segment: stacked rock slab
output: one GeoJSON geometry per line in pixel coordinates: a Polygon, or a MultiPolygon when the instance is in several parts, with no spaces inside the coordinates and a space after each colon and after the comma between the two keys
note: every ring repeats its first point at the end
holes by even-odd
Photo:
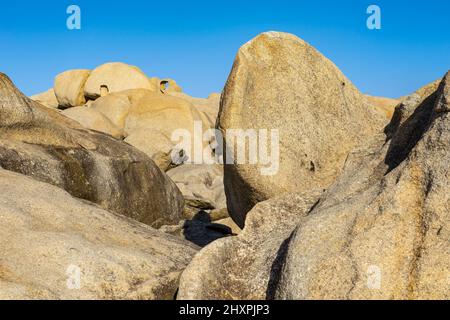
{"type": "Polygon", "coordinates": [[[132,89],[145,89],[153,91],[159,91],[159,88],[155,87],[155,85],[139,68],[122,63],[114,62],[116,63],[107,63],[96,68],[91,73],[85,84],[84,93],[87,98],[94,100],[105,94],[132,89]]]}
{"type": "Polygon", "coordinates": [[[238,129],[269,130],[279,130],[279,170],[273,175],[263,175],[261,171],[267,164],[236,163],[236,159],[226,159],[225,174],[225,186],[230,214],[239,226],[243,227],[247,212],[257,203],[285,193],[294,192],[304,192],[310,189],[327,188],[337,177],[350,150],[365,141],[381,129],[387,121],[374,112],[362,95],[334,64],[323,56],[315,49],[300,39],[292,35],[278,32],[268,32],[260,35],[246,44],[239,50],[232,70],[224,90],[217,124],[224,137],[224,146],[227,151],[233,149],[233,144],[226,134],[229,129],[238,129]]]}
{"type": "Polygon", "coordinates": [[[29,98],[47,107],[57,109],[59,104],[58,102],[53,88],[39,94],[34,95],[29,98]]]}
{"type": "Polygon", "coordinates": [[[6,75],[0,73],[0,166],[8,170],[18,172],[65,189],[72,195],[98,204],[105,209],[132,217],[137,220],[156,227],[164,224],[177,223],[181,217],[184,204],[183,197],[176,186],[146,155],[129,145],[104,134],[88,131],[75,122],[63,116],[56,111],[42,106],[26,97],[17,89],[6,75]]]}
{"type": "Polygon", "coordinates": [[[85,84],[90,74],[90,70],[70,70],[60,74],[56,76],[54,85],[54,89],[60,108],[64,109],[84,105],[86,101],[84,94],[84,90],[85,84]]]}
{"type": "Polygon", "coordinates": [[[114,124],[102,113],[90,107],[81,106],[79,107],[75,107],[62,111],[62,114],[77,122],[87,129],[93,130],[104,133],[108,134],[117,139],[122,139],[125,133],[114,124]]]}
{"type": "Polygon", "coordinates": [[[176,293],[180,274],[196,252],[196,247],[131,219],[108,212],[96,206],[72,197],[66,192],[54,186],[40,182],[19,174],[0,169],[0,300],[7,299],[65,299],[139,299],[143,300],[160,299],[173,299],[176,293]]]}

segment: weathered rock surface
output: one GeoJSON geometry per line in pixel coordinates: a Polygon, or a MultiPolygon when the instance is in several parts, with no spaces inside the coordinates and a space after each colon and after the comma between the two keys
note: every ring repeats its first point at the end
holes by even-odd
{"type": "Polygon", "coordinates": [[[127,95],[119,93],[112,93],[98,99],[91,105],[92,109],[100,112],[104,115],[118,128],[124,132],[126,120],[131,107],[131,103],[127,95]]]}
{"type": "Polygon", "coordinates": [[[246,44],[239,50],[231,73],[224,90],[219,113],[218,126],[225,138],[225,147],[232,150],[226,137],[226,131],[230,129],[278,129],[280,137],[279,146],[280,159],[278,172],[274,175],[262,175],[260,170],[267,164],[233,164],[225,166],[225,188],[230,213],[237,224],[242,227],[247,213],[257,203],[287,192],[303,192],[310,189],[327,188],[335,179],[340,172],[349,151],[382,129],[386,121],[372,110],[362,95],[331,61],[322,56],[317,50],[293,35],[275,32],[269,32],[260,35],[246,44]]]}
{"type": "Polygon", "coordinates": [[[179,300],[226,299],[260,300],[273,297],[273,287],[277,280],[278,272],[282,262],[278,256],[285,250],[284,244],[300,219],[305,216],[320,196],[321,190],[305,194],[289,194],[257,204],[248,214],[245,229],[236,237],[229,237],[218,240],[201,250],[185,270],[182,275],[178,297],[179,300]]]}
{"type": "Polygon", "coordinates": [[[219,110],[220,100],[220,94],[212,93],[207,99],[199,98],[192,97],[184,93],[180,92],[169,92],[170,95],[183,99],[191,103],[196,107],[199,112],[203,114],[205,118],[209,128],[215,128],[216,123],[219,110]]]}
{"type": "Polygon", "coordinates": [[[167,135],[160,131],[151,128],[141,127],[141,128],[134,130],[130,133],[124,141],[135,147],[149,156],[158,166],[161,170],[166,171],[169,169],[172,163],[171,151],[172,151],[174,144],[167,135]]]}
{"type": "Polygon", "coordinates": [[[63,111],[62,114],[71,119],[78,122],[84,127],[88,129],[97,131],[102,132],[108,134],[117,139],[122,139],[124,136],[124,132],[113,124],[104,114],[90,107],[81,106],[79,107],[73,107],[69,109],[63,111]]]}
{"type": "Polygon", "coordinates": [[[226,208],[226,200],[223,183],[223,166],[219,165],[188,165],[182,165],[167,172],[168,176],[175,182],[185,198],[192,198],[206,201],[212,205],[214,209],[221,209],[226,208]]]}
{"type": "Polygon", "coordinates": [[[235,235],[239,235],[242,231],[242,229],[238,227],[234,221],[229,217],[227,218],[226,218],[215,221],[216,224],[224,225],[230,228],[233,234],[235,235]]]}
{"type": "Polygon", "coordinates": [[[36,181],[28,177],[0,169],[0,299],[143,299],[173,299],[177,290],[180,274],[196,252],[196,247],[183,241],[128,218],[111,213],[87,202],[74,198],[64,191],[48,184],[36,181]],[[79,290],[77,280],[77,269],[80,275],[79,290]]]}
{"type": "Polygon", "coordinates": [[[421,89],[398,106],[386,133],[376,135],[364,146],[353,150],[346,161],[344,170],[334,184],[324,193],[291,194],[260,203],[248,214],[245,228],[238,237],[218,240],[201,251],[183,273],[178,298],[184,299],[448,299],[450,295],[448,288],[450,271],[450,246],[448,179],[450,154],[446,146],[450,145],[450,72],[444,79],[437,91],[426,97],[421,89]]]}
{"type": "MultiPolygon", "coordinates": [[[[92,109],[100,112],[110,120],[126,137],[125,141],[142,151],[152,158],[163,171],[180,164],[173,162],[172,152],[181,152],[174,147],[180,142],[179,137],[172,141],[172,135],[175,131],[183,130],[190,135],[192,143],[190,147],[193,152],[194,135],[198,134],[200,139],[203,139],[203,131],[211,128],[211,124],[206,115],[199,111],[187,100],[156,92],[145,89],[134,89],[109,94],[96,100],[92,105],[92,109]],[[196,121],[199,125],[200,130],[196,133],[196,121]]],[[[202,148],[206,148],[211,140],[200,142],[202,148]]],[[[193,161],[187,157],[186,161],[193,161]]]]}
{"type": "Polygon", "coordinates": [[[372,96],[366,96],[367,99],[370,105],[374,107],[375,109],[381,113],[389,120],[391,119],[394,113],[395,109],[395,107],[401,102],[398,100],[389,98],[372,96]]]}
{"type": "Polygon", "coordinates": [[[177,92],[181,92],[183,91],[181,87],[179,86],[175,80],[171,79],[163,79],[161,80],[160,81],[160,85],[161,91],[166,92],[164,93],[177,92]]]}
{"type": "MultiPolygon", "coordinates": [[[[194,160],[195,143],[194,136],[199,135],[201,151],[208,146],[209,141],[201,141],[203,138],[203,132],[207,129],[203,117],[192,104],[182,99],[158,93],[151,92],[147,90],[130,90],[122,93],[127,95],[131,102],[131,107],[126,119],[125,130],[128,134],[127,142],[131,143],[145,152],[151,157],[164,158],[172,162],[172,151],[176,152],[175,148],[180,141],[181,138],[185,138],[185,134],[189,135],[189,139],[187,144],[191,150],[190,155],[186,161],[190,162],[194,160]],[[173,137],[174,132],[178,132],[180,136],[173,137]],[[152,135],[151,132],[157,133],[157,136],[152,135]],[[155,154],[156,149],[160,151],[155,154]],[[166,139],[161,139],[162,135],[166,139]]],[[[167,170],[169,163],[167,160],[161,170],[167,170]]]]}
{"type": "Polygon", "coordinates": [[[84,94],[84,87],[87,80],[90,74],[90,70],[70,70],[60,74],[55,77],[54,89],[56,97],[58,101],[59,107],[63,109],[68,108],[85,105],[86,101],[84,94]]]}
{"type": "Polygon", "coordinates": [[[183,197],[174,183],[143,153],[129,145],[106,135],[83,129],[79,124],[51,109],[46,108],[27,98],[15,87],[7,76],[0,74],[0,166],[8,170],[31,176],[35,179],[55,185],[64,189],[74,196],[91,201],[110,211],[126,215],[144,223],[157,227],[164,224],[177,223],[181,217],[184,205],[183,197]]]}
{"type": "Polygon", "coordinates": [[[187,220],[181,221],[178,225],[162,226],[159,230],[186,240],[195,244],[201,247],[204,247],[219,239],[232,236],[234,234],[233,230],[236,226],[224,221],[226,223],[212,222],[208,213],[204,211],[200,211],[194,216],[187,220]]]}
{"type": "Polygon", "coordinates": [[[47,107],[56,109],[57,108],[59,103],[58,102],[53,87],[45,92],[35,95],[34,95],[29,98],[47,107]]]}
{"type": "Polygon", "coordinates": [[[390,139],[385,143],[350,157],[343,175],[327,193],[308,218],[300,223],[291,239],[276,297],[286,299],[449,299],[450,251],[450,199],[448,195],[449,180],[450,110],[450,72],[442,81],[438,90],[427,97],[423,97],[421,90],[404,101],[397,109],[388,132],[390,139]]]}
{"type": "Polygon", "coordinates": [[[95,100],[101,96],[102,86],[105,93],[110,93],[133,89],[137,89],[141,88],[153,91],[159,91],[150,80],[139,68],[122,63],[107,63],[100,66],[93,70],[88,78],[84,88],[86,97],[95,100]]]}

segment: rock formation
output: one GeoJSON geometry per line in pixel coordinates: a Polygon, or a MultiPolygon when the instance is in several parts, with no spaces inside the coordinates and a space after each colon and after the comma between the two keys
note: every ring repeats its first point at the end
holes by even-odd
{"type": "Polygon", "coordinates": [[[381,97],[370,96],[366,96],[367,99],[369,104],[373,106],[375,110],[376,110],[382,114],[389,120],[391,119],[394,113],[395,109],[395,108],[400,102],[399,100],[381,97]]]}
{"type": "MultiPolygon", "coordinates": [[[[128,135],[126,141],[147,152],[148,156],[166,160],[161,162],[161,169],[165,170],[169,169],[172,162],[172,153],[179,142],[173,139],[172,135],[177,131],[182,130],[190,135],[192,143],[189,144],[192,151],[188,157],[187,161],[193,161],[194,153],[194,138],[196,134],[196,124],[199,124],[200,134],[201,139],[206,128],[204,119],[192,104],[182,99],[163,94],[155,93],[145,90],[132,90],[124,92],[129,98],[131,102],[131,107],[128,114],[124,128],[128,135]],[[158,134],[155,138],[154,132],[158,134]],[[161,135],[165,138],[161,140],[161,135]],[[161,145],[165,141],[165,146],[161,145]],[[156,149],[160,151],[155,153],[156,149]]],[[[202,150],[208,146],[209,141],[200,142],[200,146],[202,150]]]]}
{"type": "Polygon", "coordinates": [[[70,70],[60,74],[56,76],[54,86],[55,94],[57,98],[58,102],[60,108],[64,109],[84,105],[86,102],[84,91],[85,84],[90,74],[90,70],[70,70]]]}
{"type": "Polygon", "coordinates": [[[180,92],[169,92],[170,95],[183,99],[193,104],[199,112],[203,114],[207,124],[209,128],[215,128],[215,126],[219,110],[220,100],[220,94],[211,94],[207,99],[199,98],[192,97],[184,93],[180,92]]]}
{"type": "Polygon", "coordinates": [[[164,80],[160,80],[160,87],[161,91],[165,93],[176,92],[181,92],[183,91],[181,87],[179,86],[175,80],[171,79],[162,79],[164,80]]]}
{"type": "Polygon", "coordinates": [[[108,210],[126,215],[153,226],[179,222],[184,205],[182,196],[175,184],[144,154],[129,145],[103,134],[88,131],[72,120],[61,115],[56,111],[44,107],[24,96],[12,83],[6,75],[0,73],[0,166],[5,169],[31,176],[35,179],[55,185],[64,189],[74,196],[94,202],[108,210]]]}
{"type": "Polygon", "coordinates": [[[30,99],[31,99],[39,103],[44,106],[55,109],[58,108],[59,103],[58,102],[53,88],[50,89],[44,92],[30,97],[30,99]]]}
{"type": "Polygon", "coordinates": [[[382,128],[386,121],[377,115],[368,105],[362,95],[334,64],[305,42],[292,35],[275,32],[268,32],[260,35],[246,44],[239,50],[232,70],[224,90],[217,124],[224,137],[224,149],[229,150],[234,148],[231,142],[227,140],[226,133],[229,129],[279,130],[280,159],[278,172],[274,175],[262,175],[260,170],[265,164],[236,163],[236,159],[226,159],[225,174],[225,187],[230,214],[239,226],[243,227],[247,213],[257,203],[287,192],[303,192],[310,189],[327,188],[335,179],[340,172],[349,151],[369,138],[382,128]]]}
{"type": "Polygon", "coordinates": [[[389,128],[389,141],[350,157],[342,176],[327,193],[313,211],[310,216],[299,224],[290,241],[276,297],[286,299],[449,299],[448,280],[450,269],[449,197],[446,191],[449,185],[448,170],[450,135],[449,117],[450,103],[450,72],[442,81],[437,91],[425,97],[420,97],[421,92],[413,95],[397,108],[389,128]],[[378,282],[373,283],[373,271],[378,277],[378,282]]]}
{"type": "Polygon", "coordinates": [[[140,88],[155,91],[159,90],[159,88],[155,88],[154,84],[150,80],[139,68],[122,63],[108,63],[98,67],[92,71],[86,82],[84,89],[85,95],[88,98],[94,100],[102,96],[101,91],[102,86],[107,93],[110,93],[122,91],[130,89],[138,89],[140,88]]]}
{"type": "Polygon", "coordinates": [[[223,183],[223,167],[220,165],[214,164],[216,165],[182,165],[167,172],[168,176],[175,182],[185,198],[202,200],[207,202],[211,205],[213,209],[222,209],[226,208],[226,201],[223,183]]]}
{"type": "Polygon", "coordinates": [[[74,107],[63,111],[62,114],[71,119],[78,122],[80,124],[85,128],[96,131],[106,133],[117,139],[122,139],[125,133],[114,124],[101,112],[97,111],[94,108],[81,106],[79,107],[74,107]]]}
{"type": "Polygon", "coordinates": [[[363,95],[330,60],[299,38],[286,33],[270,32],[261,34],[240,48],[223,93],[203,99],[189,96],[171,79],[149,78],[139,68],[121,63],[107,63],[92,70],[71,70],[56,76],[54,88],[30,99],[24,96],[4,73],[0,75],[0,299],[303,299],[449,299],[450,269],[450,181],[450,73],[399,100],[363,95]],[[268,164],[262,157],[278,145],[275,172],[267,173],[268,164]],[[217,127],[223,135],[205,137],[204,132],[217,127]],[[250,151],[257,151],[257,161],[249,155],[250,151]],[[187,137],[188,146],[177,145],[187,137]],[[278,133],[271,142],[271,129],[278,133]],[[225,166],[216,156],[225,156],[225,166]]]}
{"type": "Polygon", "coordinates": [[[421,90],[406,99],[397,107],[391,123],[386,127],[385,134],[377,134],[363,146],[353,150],[347,159],[342,173],[333,185],[321,195],[321,190],[286,195],[258,204],[248,215],[245,229],[238,237],[219,240],[202,250],[183,273],[178,298],[183,299],[420,299],[448,299],[450,295],[448,288],[448,277],[450,270],[448,199],[448,163],[450,155],[446,147],[450,144],[449,112],[450,72],[442,81],[437,91],[421,90]]]}
{"type": "Polygon", "coordinates": [[[284,250],[286,240],[294,229],[298,221],[307,214],[310,209],[319,198],[321,189],[310,193],[300,194],[290,194],[271,199],[258,204],[248,213],[246,225],[242,232],[236,237],[231,237],[218,240],[201,250],[194,258],[182,275],[178,297],[181,300],[222,300],[262,300],[273,297],[273,284],[277,278],[277,270],[282,266],[278,254],[284,250]]]}
{"type": "Polygon", "coordinates": [[[126,94],[122,94],[120,93],[112,93],[96,100],[92,103],[91,108],[102,113],[105,116],[118,128],[126,134],[124,131],[127,117],[131,107],[131,103],[130,100],[126,94]]]}
{"type": "Polygon", "coordinates": [[[0,299],[139,299],[143,300],[156,299],[173,299],[177,292],[179,275],[196,252],[195,246],[130,219],[103,210],[87,202],[74,198],[64,191],[48,184],[35,181],[28,177],[0,169],[0,299]]]}

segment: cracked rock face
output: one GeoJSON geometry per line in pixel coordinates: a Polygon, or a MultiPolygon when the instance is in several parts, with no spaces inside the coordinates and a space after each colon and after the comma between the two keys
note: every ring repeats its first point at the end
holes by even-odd
{"type": "Polygon", "coordinates": [[[442,81],[437,91],[426,97],[416,94],[397,108],[391,128],[391,139],[361,153],[354,153],[348,160],[343,174],[329,190],[308,217],[298,225],[291,239],[275,297],[281,299],[450,299],[450,198],[449,194],[450,132],[449,96],[450,90],[450,72],[442,81]],[[418,103],[412,109],[411,98],[418,103]],[[405,110],[412,111],[409,115],[405,110]]]}
{"type": "Polygon", "coordinates": [[[187,242],[163,233],[126,217],[108,212],[93,204],[74,198],[62,189],[32,179],[23,175],[0,169],[0,299],[82,299],[173,299],[176,293],[180,274],[197,251],[197,247],[187,242]]]}
{"type": "Polygon", "coordinates": [[[42,106],[26,97],[17,89],[6,75],[0,73],[0,167],[30,176],[35,179],[55,185],[67,191],[73,196],[99,204],[102,208],[131,217],[141,222],[157,227],[165,224],[178,223],[182,215],[184,201],[181,193],[173,182],[143,153],[123,142],[104,134],[83,129],[79,124],[51,109],[42,106]]]}
{"type": "Polygon", "coordinates": [[[350,150],[368,139],[383,127],[387,122],[386,118],[376,113],[359,91],[340,71],[335,65],[307,43],[293,35],[276,32],[268,32],[260,35],[240,48],[223,93],[217,125],[225,137],[225,147],[231,149],[233,144],[226,137],[226,131],[230,129],[278,129],[280,137],[279,146],[280,159],[278,172],[274,175],[262,175],[260,170],[268,164],[237,164],[225,166],[225,186],[229,210],[233,218],[240,227],[244,225],[246,215],[257,203],[285,193],[294,192],[305,192],[311,189],[327,188],[341,171],[345,158],[350,150]]]}

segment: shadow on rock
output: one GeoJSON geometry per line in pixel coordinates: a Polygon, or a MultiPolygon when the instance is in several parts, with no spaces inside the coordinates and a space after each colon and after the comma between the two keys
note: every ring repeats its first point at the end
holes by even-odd
{"type": "Polygon", "coordinates": [[[192,220],[186,220],[183,225],[183,229],[182,232],[186,240],[190,241],[199,246],[203,247],[218,239],[229,236],[233,235],[232,229],[228,226],[212,222],[209,214],[205,211],[201,211],[195,215],[192,220]]]}

